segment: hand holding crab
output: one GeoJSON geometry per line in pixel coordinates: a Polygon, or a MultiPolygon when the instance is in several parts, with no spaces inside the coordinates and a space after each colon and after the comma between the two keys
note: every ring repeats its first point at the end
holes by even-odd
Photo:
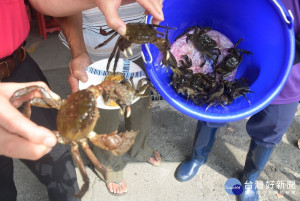
{"type": "MultiPolygon", "coordinates": [[[[115,61],[113,69],[114,74],[115,72],[120,55],[120,52],[122,52],[126,58],[127,56],[128,58],[127,51],[132,55],[132,51],[130,47],[132,43],[140,44],[151,43],[155,45],[163,54],[163,58],[162,63],[167,65],[170,63],[175,65],[176,61],[174,56],[171,55],[170,48],[170,43],[167,37],[168,35],[168,29],[175,29],[171,28],[153,24],[135,23],[128,23],[126,26],[126,34],[123,36],[119,36],[115,46],[108,60],[107,67],[108,72],[111,61],[115,54],[115,61]],[[166,34],[156,31],[156,27],[167,29],[166,34]],[[163,37],[158,37],[157,35],[165,36],[163,37]]],[[[99,48],[105,45],[110,41],[116,36],[117,36],[118,32],[114,31],[106,32],[101,29],[99,34],[106,35],[112,34],[107,40],[100,44],[94,48],[99,48]]]]}
{"type": "Polygon", "coordinates": [[[138,132],[131,131],[127,131],[118,135],[116,131],[109,134],[96,134],[93,130],[99,117],[99,113],[97,108],[96,101],[97,97],[107,93],[107,87],[117,89],[113,91],[108,92],[114,95],[109,97],[112,98],[117,102],[127,104],[131,103],[124,101],[125,97],[128,99],[127,95],[132,94],[132,98],[134,97],[134,93],[129,90],[125,90],[123,85],[113,80],[105,80],[105,81],[96,86],[91,86],[84,90],[78,91],[68,96],[66,100],[61,100],[60,97],[52,97],[45,88],[35,85],[17,90],[12,96],[10,100],[13,103],[33,92],[40,95],[34,97],[25,104],[24,111],[25,116],[30,117],[31,113],[31,105],[39,107],[50,108],[54,108],[58,109],[57,122],[57,131],[54,131],[58,138],[58,143],[69,144],[71,147],[72,153],[74,160],[78,167],[83,178],[84,183],[80,191],[76,196],[81,197],[85,194],[89,186],[89,179],[84,167],[81,157],[78,150],[78,146],[81,146],[98,171],[100,171],[104,176],[108,168],[106,168],[100,163],[91,150],[88,144],[88,139],[96,146],[109,151],[116,155],[121,155],[128,151],[131,147],[138,132]]]}

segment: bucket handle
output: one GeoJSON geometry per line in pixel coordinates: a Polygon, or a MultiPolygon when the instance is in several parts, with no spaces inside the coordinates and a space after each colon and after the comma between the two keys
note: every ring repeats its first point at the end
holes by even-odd
{"type": "MultiPolygon", "coordinates": [[[[150,58],[150,60],[148,61],[146,60],[143,52],[141,52],[142,58],[144,62],[144,63],[149,64],[147,63],[152,63],[153,59],[152,55],[149,49],[148,44],[144,44],[145,47],[148,54],[150,58]]],[[[148,22],[148,16],[150,15],[146,15],[145,23],[146,22],[148,22]]],[[[149,21],[151,21],[153,17],[151,14],[149,21]]]]}
{"type": "Polygon", "coordinates": [[[294,17],[291,11],[292,10],[288,10],[288,14],[290,15],[291,21],[287,18],[283,9],[279,3],[275,0],[272,1],[275,3],[275,4],[279,9],[282,15],[284,20],[287,24],[291,24],[294,20],[294,17]]]}
{"type": "Polygon", "coordinates": [[[148,64],[149,62],[149,64],[152,63],[153,59],[152,55],[149,49],[148,44],[144,44],[144,48],[145,47],[148,54],[150,58],[150,60],[148,61],[146,60],[143,52],[141,52],[141,53],[144,63],[148,64]]]}

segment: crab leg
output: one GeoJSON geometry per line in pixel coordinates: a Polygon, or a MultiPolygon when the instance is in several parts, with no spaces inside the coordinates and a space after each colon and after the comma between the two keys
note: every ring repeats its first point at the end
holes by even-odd
{"type": "Polygon", "coordinates": [[[163,26],[155,24],[149,24],[150,26],[155,27],[163,28],[176,30],[177,28],[170,27],[166,26],[163,26]]]}
{"type": "Polygon", "coordinates": [[[118,48],[114,62],[113,73],[115,73],[117,66],[118,61],[120,57],[120,49],[118,46],[118,48]]]}
{"type": "Polygon", "coordinates": [[[119,49],[118,45],[121,37],[120,36],[116,42],[116,45],[115,45],[113,50],[108,60],[107,66],[106,70],[109,71],[109,69],[111,61],[115,54],[118,49],[119,51],[119,49]]]}
{"type": "Polygon", "coordinates": [[[99,161],[90,148],[88,144],[87,139],[83,139],[79,141],[80,144],[84,151],[95,167],[104,177],[104,180],[106,180],[106,174],[108,169],[101,163],[99,161]]]}
{"type": "MultiPolygon", "coordinates": [[[[96,45],[95,49],[102,47],[112,40],[118,33],[119,32],[116,32],[111,35],[113,36],[111,36],[106,40],[102,43],[100,43],[97,47],[96,45]]],[[[101,29],[100,32],[103,36],[104,35],[102,31],[101,33],[101,29]]],[[[107,34],[108,35],[110,32],[107,33],[107,34]]]]}
{"type": "Polygon", "coordinates": [[[25,116],[30,119],[31,115],[31,104],[28,102],[24,104],[24,108],[23,112],[24,116],[25,116]]]}
{"type": "Polygon", "coordinates": [[[73,141],[70,143],[72,155],[75,162],[80,171],[80,173],[83,179],[84,184],[82,186],[79,193],[77,194],[75,194],[75,196],[81,198],[87,191],[89,187],[89,179],[85,169],[84,164],[82,160],[78,149],[78,145],[77,142],[73,141]]]}
{"type": "Polygon", "coordinates": [[[109,35],[116,32],[117,31],[113,30],[108,31],[108,32],[103,29],[102,28],[101,26],[100,29],[100,34],[104,36],[108,36],[109,35]]]}
{"type": "Polygon", "coordinates": [[[27,87],[17,90],[10,99],[10,103],[11,101],[13,103],[15,100],[20,99],[25,97],[31,93],[37,91],[40,93],[41,97],[34,97],[30,100],[30,104],[35,106],[47,108],[59,108],[61,101],[60,97],[52,97],[48,91],[45,88],[35,85],[27,87]]]}
{"type": "Polygon", "coordinates": [[[30,118],[31,114],[31,105],[39,107],[48,108],[59,108],[61,103],[61,100],[59,96],[55,97],[51,96],[49,92],[44,88],[36,85],[31,86],[27,87],[17,90],[10,99],[10,102],[13,103],[19,99],[23,99],[29,102],[25,103],[23,114],[27,117],[30,118]],[[37,91],[41,97],[34,97],[31,99],[29,99],[29,95],[32,93],[36,93],[37,91]]]}
{"type": "Polygon", "coordinates": [[[148,97],[149,101],[149,108],[153,107],[152,106],[152,102],[151,97],[149,94],[145,94],[146,91],[148,87],[149,87],[152,92],[153,92],[154,96],[157,96],[158,98],[158,94],[155,89],[151,84],[150,80],[146,78],[143,78],[139,80],[138,85],[137,87],[138,91],[137,93],[139,97],[144,98],[144,97],[148,97]],[[145,80],[148,84],[142,85],[145,80]]]}

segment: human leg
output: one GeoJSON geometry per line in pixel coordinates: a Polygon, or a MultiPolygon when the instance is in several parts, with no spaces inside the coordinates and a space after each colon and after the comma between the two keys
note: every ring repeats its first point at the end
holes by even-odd
{"type": "Polygon", "coordinates": [[[297,110],[298,102],[294,103],[275,105],[268,105],[265,109],[254,115],[248,120],[246,127],[248,133],[251,138],[251,141],[245,164],[241,181],[244,191],[238,198],[243,201],[250,201],[259,199],[258,192],[255,185],[255,182],[269,160],[275,146],[280,143],[282,137],[292,123],[296,110],[297,110]],[[245,189],[245,184],[247,184],[247,189],[245,189]]]}
{"type": "MultiPolygon", "coordinates": [[[[123,179],[123,169],[126,165],[121,156],[115,156],[109,151],[104,150],[92,145],[93,152],[97,157],[100,162],[105,166],[110,168],[112,170],[107,172],[107,175],[103,175],[96,170],[99,176],[104,180],[109,191],[114,194],[119,195],[127,192],[127,187],[125,182],[123,179]]],[[[118,129],[119,125],[119,110],[109,110],[99,109],[100,117],[97,123],[95,128],[95,132],[100,134],[109,133],[118,129]]]]}
{"type": "MultiPolygon", "coordinates": [[[[76,174],[70,150],[67,145],[57,144],[52,150],[51,152],[40,159],[36,161],[22,160],[22,161],[37,177],[40,181],[42,183],[46,186],[50,200],[78,200],[74,197],[74,193],[79,190],[77,182],[76,174]]],[[[48,84],[46,79],[42,72],[38,66],[32,59],[28,54],[25,61],[19,65],[9,78],[5,79],[4,82],[20,82],[43,81],[48,84]]],[[[53,109],[46,109],[33,107],[32,110],[31,120],[39,125],[44,126],[52,130],[56,130],[56,119],[57,111],[53,109]]]]}
{"type": "Polygon", "coordinates": [[[52,150],[51,152],[40,159],[36,161],[25,160],[21,160],[34,174],[38,178],[41,183],[45,185],[48,193],[49,199],[50,201],[64,200],[69,201],[74,200],[81,200],[74,196],[74,194],[79,192],[79,187],[78,187],[76,174],[72,158],[70,150],[66,145],[61,144],[57,144],[52,150]]]}
{"type": "MultiPolygon", "coordinates": [[[[131,115],[130,117],[125,119],[125,124],[126,130],[130,130],[139,131],[139,132],[132,147],[128,152],[129,155],[136,160],[145,162],[148,161],[154,165],[158,164],[159,160],[161,160],[159,153],[157,151],[153,150],[153,148],[148,145],[147,140],[151,131],[152,117],[152,112],[150,107],[149,109],[149,99],[147,98],[142,98],[132,105],[131,106],[131,115]],[[152,157],[152,154],[154,154],[154,157],[152,157]]],[[[149,94],[150,94],[150,91],[145,92],[149,94]]]]}
{"type": "Polygon", "coordinates": [[[15,201],[17,198],[17,192],[15,184],[13,178],[13,160],[10,158],[4,156],[0,156],[0,200],[3,201],[15,201]]]}
{"type": "MultiPolygon", "coordinates": [[[[131,130],[139,131],[134,144],[129,152],[128,152],[131,157],[139,161],[148,161],[152,165],[159,166],[161,161],[161,157],[159,153],[150,146],[148,145],[147,140],[151,131],[152,119],[152,111],[149,107],[149,98],[142,98],[135,103],[135,104],[131,105],[131,109],[133,112],[130,118],[125,119],[126,130],[131,130]]],[[[133,62],[139,66],[145,73],[147,78],[149,78],[145,69],[144,63],[142,57],[141,57],[133,62]]],[[[151,90],[148,88],[145,93],[151,98],[151,90]]]]}
{"type": "Polygon", "coordinates": [[[221,127],[225,125],[225,123],[217,123],[198,121],[194,139],[193,151],[193,155],[190,160],[187,161],[180,164],[177,169],[175,173],[175,178],[179,181],[184,182],[182,181],[187,181],[193,178],[197,173],[199,169],[202,165],[206,163],[209,154],[213,146],[215,140],[215,136],[218,129],[221,127]]]}

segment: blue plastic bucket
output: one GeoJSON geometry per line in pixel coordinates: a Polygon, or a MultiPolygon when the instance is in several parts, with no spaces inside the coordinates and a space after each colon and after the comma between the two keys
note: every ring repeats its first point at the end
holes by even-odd
{"type": "MultiPolygon", "coordinates": [[[[179,111],[193,118],[206,121],[221,122],[227,122],[239,120],[245,118],[254,114],[266,107],[276,96],[285,84],[293,63],[295,48],[295,44],[292,15],[285,9],[280,1],[270,0],[253,0],[249,1],[241,0],[188,0],[184,1],[180,0],[165,0],[163,4],[163,10],[165,19],[160,25],[178,28],[175,30],[169,30],[169,39],[171,43],[187,28],[194,25],[207,26],[224,34],[234,43],[243,38],[244,40],[240,43],[239,48],[251,51],[254,55],[248,55],[244,56],[243,60],[237,71],[236,78],[246,77],[250,83],[250,89],[255,93],[248,93],[247,96],[251,103],[250,103],[243,97],[235,99],[233,103],[225,108],[219,106],[215,107],[211,107],[205,111],[206,106],[197,106],[192,101],[188,101],[182,96],[176,93],[170,84],[172,71],[168,71],[160,65],[161,59],[161,54],[157,48],[152,44],[147,44],[142,46],[142,51],[144,56],[146,69],[151,81],[156,89],[167,102],[179,111]]],[[[146,22],[151,24],[151,17],[149,17],[146,22]]]]}

